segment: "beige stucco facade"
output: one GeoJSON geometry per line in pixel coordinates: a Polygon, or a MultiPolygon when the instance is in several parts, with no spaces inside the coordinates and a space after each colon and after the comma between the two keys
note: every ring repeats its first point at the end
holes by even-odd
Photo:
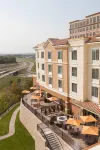
{"type": "Polygon", "coordinates": [[[44,49],[45,53],[45,67],[46,65],[45,71],[46,75],[45,73],[46,79],[46,86],[48,86],[49,88],[48,77],[52,77],[52,89],[50,90],[55,89],[59,92],[58,89],[58,79],[60,79],[62,80],[62,92],[66,94],[67,96],[68,94],[68,52],[67,45],[65,46],[60,47],[52,46],[52,45],[48,40],[47,43],[44,49]],[[58,67],[59,65],[62,66],[62,77],[60,78],[58,76],[58,67]],[[63,61],[59,62],[58,57],[58,51],[61,50],[62,52],[62,60],[63,61]],[[51,64],[52,66],[52,72],[50,76],[48,70],[48,65],[51,64]],[[52,56],[52,59],[50,60],[48,60],[48,51],[50,51],[52,56]]]}
{"type": "MultiPolygon", "coordinates": [[[[42,64],[43,62],[45,66],[45,70],[44,71],[40,71],[41,70],[41,68],[37,68],[37,73],[39,70],[42,75],[40,76],[45,75],[45,82],[42,81],[42,79],[41,77],[38,81],[38,75],[37,77],[37,81],[39,84],[41,89],[45,90],[46,91],[52,95],[57,97],[65,101],[66,102],[65,104],[66,108],[69,104],[68,104],[71,99],[74,100],[81,102],[84,102],[88,100],[91,102],[95,103],[100,105],[100,42],[87,42],[89,38],[85,38],[81,37],[83,38],[68,39],[68,44],[62,45],[53,45],[48,39],[47,41],[43,47],[43,50],[45,54],[44,60],[42,60],[42,64]],[[92,53],[93,49],[96,50],[98,49],[99,51],[99,60],[97,61],[93,61],[92,58],[92,53]],[[99,71],[99,78],[97,79],[92,79],[92,70],[94,69],[98,69],[99,71]],[[92,94],[92,89],[93,87],[97,87],[98,91],[98,95],[96,96],[92,94]],[[75,60],[72,59],[72,52],[75,51],[77,52],[77,59],[75,60]],[[77,75],[72,75],[72,68],[76,68],[77,70],[77,75]],[[58,52],[61,51],[62,53],[62,58],[60,61],[58,58],[58,52]],[[58,72],[58,66],[61,66],[62,70],[62,74],[59,75],[58,72]],[[62,88],[59,89],[58,80],[61,80],[62,82],[62,88]],[[75,92],[74,90],[73,92],[72,87],[73,83],[77,88],[75,92]],[[49,72],[49,68],[47,67],[51,64],[52,68],[51,72],[49,72]],[[49,60],[48,57],[48,52],[50,52],[51,57],[49,60]],[[52,78],[52,83],[49,83],[49,78],[52,78]]],[[[40,58],[38,61],[38,57],[37,60],[40,64],[41,60],[40,58]]],[[[74,106],[72,106],[72,109],[76,111],[74,106]]],[[[100,37],[97,37],[96,40],[99,39],[100,39],[100,37]]],[[[77,110],[79,109],[77,108],[76,108],[77,110]]]]}

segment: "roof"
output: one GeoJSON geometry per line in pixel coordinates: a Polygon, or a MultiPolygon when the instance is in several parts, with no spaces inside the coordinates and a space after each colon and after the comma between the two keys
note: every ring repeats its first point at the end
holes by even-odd
{"type": "Polygon", "coordinates": [[[100,42],[100,38],[96,38],[100,36],[99,35],[95,35],[97,36],[90,37],[87,39],[85,43],[89,43],[100,42]]]}
{"type": "Polygon", "coordinates": [[[86,16],[86,18],[88,17],[92,17],[91,16],[100,14],[100,12],[99,12],[86,16]]]}
{"type": "Polygon", "coordinates": [[[65,45],[68,44],[68,39],[67,38],[65,39],[58,39],[51,38],[47,39],[52,43],[53,46],[61,45],[65,45]]]}
{"type": "Polygon", "coordinates": [[[39,44],[32,48],[36,48],[43,47],[45,43],[45,42],[43,42],[39,44]]]}
{"type": "Polygon", "coordinates": [[[81,20],[75,20],[70,22],[69,23],[79,22],[81,20]]]}
{"type": "Polygon", "coordinates": [[[70,99],[72,100],[70,100],[71,103],[76,105],[80,107],[82,107],[87,110],[95,114],[100,116],[100,110],[99,105],[90,101],[86,102],[88,101],[83,102],[75,100],[70,99]]]}

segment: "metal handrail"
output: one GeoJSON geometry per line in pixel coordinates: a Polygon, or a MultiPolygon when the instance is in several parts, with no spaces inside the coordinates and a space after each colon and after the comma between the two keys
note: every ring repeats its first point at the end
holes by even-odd
{"type": "MultiPolygon", "coordinates": [[[[67,134],[66,134],[58,128],[57,128],[57,126],[54,127],[53,125],[53,128],[50,128],[63,139],[65,142],[68,143],[73,149],[76,150],[75,144],[76,144],[74,140],[69,137],[67,134]],[[54,128],[55,128],[61,132],[62,136],[60,136],[58,132],[56,132],[56,130],[54,128]],[[69,141],[67,141],[64,138],[65,135],[67,139],[69,140],[69,141]],[[69,141],[71,141],[69,142],[69,141]]],[[[45,117],[40,113],[37,110],[34,110],[34,108],[31,107],[27,102],[24,101],[22,98],[22,102],[26,108],[27,107],[35,116],[38,117],[42,122],[48,126],[46,123],[45,123],[43,118],[45,117]],[[41,116],[41,118],[39,116],[41,116]],[[36,113],[35,112],[36,111],[36,113]],[[40,115],[38,116],[38,115],[40,115]],[[42,118],[42,119],[41,119],[42,118]]],[[[77,150],[81,150],[82,149],[81,146],[77,146],[77,150]]],[[[47,120],[48,121],[46,117],[45,120],[47,120]]]]}

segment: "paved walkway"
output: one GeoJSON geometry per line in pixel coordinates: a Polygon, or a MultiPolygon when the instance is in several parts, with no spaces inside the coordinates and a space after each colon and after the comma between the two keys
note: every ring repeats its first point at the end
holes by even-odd
{"type": "Polygon", "coordinates": [[[6,139],[7,138],[11,136],[15,133],[15,122],[17,114],[20,108],[19,106],[14,112],[12,115],[9,126],[9,133],[3,136],[0,136],[0,140],[6,139]]]}

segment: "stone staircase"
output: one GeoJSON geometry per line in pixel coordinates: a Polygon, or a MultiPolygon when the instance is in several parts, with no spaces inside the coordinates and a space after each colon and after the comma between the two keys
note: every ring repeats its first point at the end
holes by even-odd
{"type": "Polygon", "coordinates": [[[43,129],[43,130],[45,137],[45,138],[49,145],[50,149],[51,150],[63,150],[63,148],[58,138],[54,132],[48,128],[47,128],[43,129]]]}

